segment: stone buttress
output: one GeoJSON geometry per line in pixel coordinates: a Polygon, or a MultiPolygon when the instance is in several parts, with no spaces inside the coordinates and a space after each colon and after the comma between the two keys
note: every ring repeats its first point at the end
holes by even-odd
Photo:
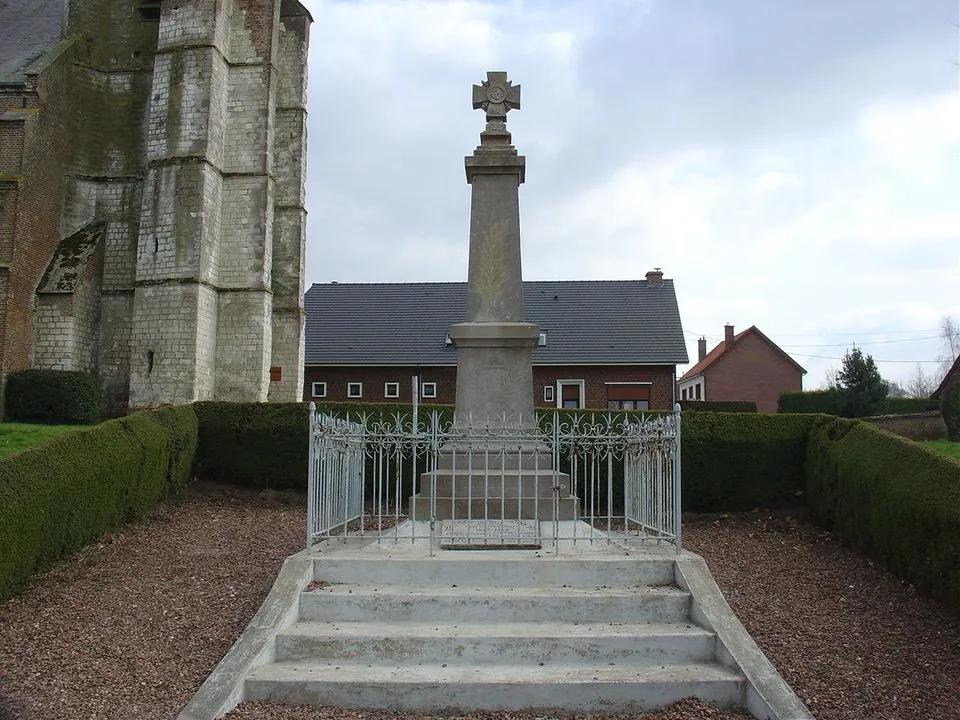
{"type": "Polygon", "coordinates": [[[302,369],[303,196],[304,126],[303,84],[308,16],[299,4],[276,0],[197,0],[162,4],[151,94],[146,113],[146,166],[137,250],[131,347],[130,406],[209,399],[245,401],[293,400],[300,396],[302,369]],[[279,318],[279,348],[274,350],[274,320],[279,318]],[[298,12],[290,19],[281,16],[281,5],[298,12]],[[270,392],[270,377],[278,378],[276,392],[270,392]],[[277,143],[278,125],[286,135],[277,143]],[[279,206],[283,227],[276,227],[279,206]]]}

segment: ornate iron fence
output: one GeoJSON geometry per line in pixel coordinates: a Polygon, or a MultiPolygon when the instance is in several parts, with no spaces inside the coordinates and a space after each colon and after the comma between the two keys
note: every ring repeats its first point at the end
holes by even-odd
{"type": "Polygon", "coordinates": [[[371,535],[378,540],[429,540],[431,548],[527,547],[549,542],[656,540],[681,546],[680,501],[680,412],[636,416],[619,413],[538,413],[536,419],[505,418],[479,423],[432,413],[423,419],[402,413],[337,418],[317,412],[311,403],[308,498],[308,546],[326,538],[371,535]]]}

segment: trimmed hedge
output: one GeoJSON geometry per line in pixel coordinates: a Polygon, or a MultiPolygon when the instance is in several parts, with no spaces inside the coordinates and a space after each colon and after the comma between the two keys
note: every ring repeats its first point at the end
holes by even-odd
{"type": "MultiPolygon", "coordinates": [[[[779,395],[778,412],[783,413],[818,413],[836,415],[841,414],[840,398],[835,390],[819,390],[800,392],[784,392],[779,395]]],[[[879,414],[906,414],[916,412],[923,412],[937,409],[937,402],[928,398],[897,398],[887,397],[881,402],[879,414]]]]}
{"type": "Polygon", "coordinates": [[[803,504],[806,479],[804,471],[807,437],[811,429],[821,416],[806,414],[781,415],[737,413],[684,413],[682,419],[682,507],[684,511],[719,512],[796,507],[803,504]]]}
{"type": "Polygon", "coordinates": [[[925,412],[939,409],[937,401],[930,398],[918,398],[906,397],[898,398],[886,397],[881,405],[881,414],[904,414],[925,412]]]}
{"type": "Polygon", "coordinates": [[[308,403],[237,403],[204,401],[193,404],[198,420],[199,447],[194,464],[194,474],[208,481],[258,488],[284,489],[291,488],[305,489],[308,459],[308,403]]]}
{"type": "Polygon", "coordinates": [[[874,558],[899,577],[960,611],[960,463],[922,445],[884,431],[868,423],[853,420],[829,419],[814,426],[808,442],[806,467],[808,502],[813,518],[819,523],[837,532],[860,551],[874,558]]]}
{"type": "MultiPolygon", "coordinates": [[[[682,414],[683,510],[712,512],[791,507],[801,504],[805,481],[803,460],[807,434],[816,416],[784,416],[737,413],[692,412],[682,414]]],[[[205,479],[248,486],[279,489],[306,488],[308,413],[305,403],[277,404],[243,404],[202,402],[194,404],[199,422],[200,448],[196,456],[195,473],[205,479]]],[[[410,405],[397,404],[322,403],[316,409],[339,417],[367,415],[368,420],[409,421],[410,405]]],[[[448,419],[454,408],[448,405],[420,405],[421,420],[434,409],[448,419]]],[[[606,411],[593,412],[558,410],[563,416],[584,418],[606,416],[606,411]]],[[[616,411],[614,417],[651,415],[641,411],[616,411]]]]}
{"type": "Polygon", "coordinates": [[[100,406],[99,391],[96,380],[92,375],[83,372],[48,370],[28,370],[10,374],[7,379],[6,396],[6,418],[11,421],[44,423],[49,424],[84,424],[96,422],[99,418],[100,406]]]}
{"type": "Polygon", "coordinates": [[[683,400],[679,402],[683,411],[711,412],[748,413],[758,413],[757,407],[755,402],[735,401],[707,401],[683,400]]]}
{"type": "Polygon", "coordinates": [[[832,390],[819,390],[815,391],[793,392],[780,393],[778,403],[778,413],[817,413],[834,415],[838,414],[838,400],[836,392],[832,390]]]}
{"type": "Polygon", "coordinates": [[[197,444],[197,419],[190,405],[138,413],[66,434],[47,443],[0,460],[0,601],[21,590],[34,573],[98,538],[119,525],[142,517],[150,508],[187,482],[197,444]]]}

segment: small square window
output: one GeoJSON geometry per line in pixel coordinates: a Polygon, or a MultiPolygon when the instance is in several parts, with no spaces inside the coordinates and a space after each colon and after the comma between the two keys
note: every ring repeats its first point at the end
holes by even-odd
{"type": "Polygon", "coordinates": [[[348,382],[347,385],[347,398],[362,398],[362,382],[348,382]]]}
{"type": "Polygon", "coordinates": [[[555,402],[554,387],[552,386],[544,386],[543,391],[543,398],[544,402],[551,403],[555,402]]]}
{"type": "Polygon", "coordinates": [[[547,345],[547,331],[543,330],[539,332],[537,347],[542,347],[547,345]]]}
{"type": "Polygon", "coordinates": [[[399,382],[387,382],[384,386],[384,398],[399,398],[399,382]]]}
{"type": "Polygon", "coordinates": [[[327,382],[313,382],[311,386],[311,393],[312,397],[317,398],[323,398],[327,396],[327,382]]]}
{"type": "Polygon", "coordinates": [[[421,383],[421,398],[436,398],[437,394],[437,384],[434,382],[421,383]]]}

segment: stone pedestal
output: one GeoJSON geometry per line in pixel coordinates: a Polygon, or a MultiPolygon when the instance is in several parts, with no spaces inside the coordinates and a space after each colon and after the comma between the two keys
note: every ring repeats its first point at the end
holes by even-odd
{"type": "Polygon", "coordinates": [[[421,493],[413,499],[417,518],[450,518],[569,519],[574,517],[575,498],[570,497],[568,475],[554,471],[549,451],[537,438],[533,401],[532,356],[539,337],[539,327],[524,320],[518,189],[525,179],[525,158],[517,154],[505,125],[508,110],[520,107],[520,87],[511,85],[504,72],[489,72],[487,81],[473,89],[473,107],[485,109],[486,125],[474,154],[465,158],[466,179],[472,188],[466,321],[450,326],[449,335],[457,349],[457,374],[455,428],[464,440],[441,448],[437,471],[421,475],[421,493]]]}

